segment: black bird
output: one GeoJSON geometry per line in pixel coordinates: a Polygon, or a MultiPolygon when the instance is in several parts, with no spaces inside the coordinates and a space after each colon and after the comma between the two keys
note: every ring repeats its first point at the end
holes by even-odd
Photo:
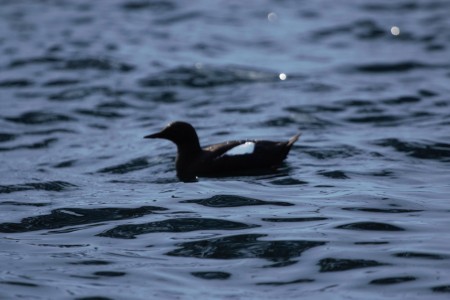
{"type": "Polygon", "coordinates": [[[177,121],[170,124],[160,132],[144,136],[144,138],[159,138],[169,140],[176,144],[178,152],[176,162],[177,175],[180,180],[186,182],[195,181],[198,176],[223,176],[242,173],[254,170],[274,169],[280,165],[282,161],[286,158],[292,146],[300,137],[300,133],[295,135],[287,141],[281,142],[258,140],[240,140],[230,141],[201,148],[199,140],[196,131],[192,125],[185,122],[177,121]]]}

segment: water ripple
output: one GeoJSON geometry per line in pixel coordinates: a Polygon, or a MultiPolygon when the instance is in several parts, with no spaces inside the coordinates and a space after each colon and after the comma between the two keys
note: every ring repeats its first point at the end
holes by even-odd
{"type": "Polygon", "coordinates": [[[432,288],[433,293],[434,292],[441,293],[450,293],[450,285],[444,285],[440,286],[436,286],[432,288]]]}
{"type": "Polygon", "coordinates": [[[98,236],[115,238],[132,239],[137,235],[160,232],[185,232],[201,230],[236,230],[260,227],[256,225],[250,225],[243,223],[224,220],[203,218],[178,218],[176,219],[170,219],[162,221],[152,222],[141,224],[120,225],[99,234],[98,236]]]}
{"type": "Polygon", "coordinates": [[[135,1],[127,1],[121,5],[122,9],[130,11],[140,11],[147,12],[145,11],[158,12],[164,12],[168,11],[169,12],[175,10],[176,6],[175,3],[167,1],[149,1],[137,0],[135,1]]]}
{"type": "Polygon", "coordinates": [[[16,139],[17,135],[9,133],[0,132],[0,143],[12,141],[12,140],[16,139]]]}
{"type": "Polygon", "coordinates": [[[216,195],[212,197],[204,199],[197,199],[180,201],[180,203],[194,203],[210,207],[239,207],[244,206],[265,205],[287,206],[291,206],[295,204],[292,204],[287,202],[273,201],[267,201],[251,198],[241,196],[231,195],[216,195]]]}
{"type": "Polygon", "coordinates": [[[137,158],[123,164],[121,164],[109,167],[103,168],[96,172],[100,173],[124,174],[135,171],[147,168],[149,165],[149,163],[147,159],[143,157],[139,158],[137,158]]]}
{"type": "Polygon", "coordinates": [[[450,123],[449,78],[450,25],[448,15],[450,1],[300,1],[217,1],[133,0],[93,1],[30,1],[0,0],[0,234],[1,298],[72,299],[126,299],[143,295],[160,299],[237,299],[356,298],[448,298],[450,287],[448,238],[450,145],[448,129],[450,123]],[[189,185],[178,181],[174,168],[174,147],[165,141],[144,142],[141,137],[175,119],[194,123],[203,144],[249,138],[278,140],[284,133],[302,131],[302,142],[294,146],[286,164],[277,173],[255,173],[223,178],[205,178],[189,185]]]}
{"type": "Polygon", "coordinates": [[[403,258],[418,259],[422,259],[441,260],[448,259],[448,256],[444,256],[439,254],[428,253],[408,252],[400,252],[395,254],[394,255],[394,256],[403,258]]]}
{"type": "Polygon", "coordinates": [[[379,208],[356,207],[344,207],[346,208],[342,208],[342,210],[353,211],[371,212],[380,213],[408,213],[421,212],[422,210],[403,209],[389,208],[385,209],[379,208]]]}
{"type": "Polygon", "coordinates": [[[450,144],[444,143],[429,143],[409,142],[403,141],[394,137],[389,139],[384,139],[376,142],[375,144],[380,146],[387,147],[393,147],[396,151],[400,152],[405,153],[410,156],[423,159],[429,159],[446,161],[450,161],[450,144]]]}
{"type": "Polygon", "coordinates": [[[67,89],[51,94],[48,98],[53,101],[69,101],[80,100],[92,95],[96,95],[99,94],[108,96],[112,96],[113,92],[107,87],[101,86],[95,86],[91,87],[80,87],[67,89]]]}
{"type": "Polygon", "coordinates": [[[47,148],[52,144],[59,140],[56,138],[48,138],[41,141],[29,144],[13,146],[11,147],[0,147],[0,151],[10,151],[22,149],[32,149],[30,150],[37,149],[43,149],[47,148]]]}
{"type": "Polygon", "coordinates": [[[400,277],[388,277],[376,279],[370,281],[370,284],[381,285],[389,285],[402,283],[406,282],[413,281],[417,280],[417,278],[413,276],[402,276],[400,277]]]}
{"type": "Polygon", "coordinates": [[[209,280],[225,280],[231,277],[231,274],[226,272],[215,272],[209,271],[207,272],[191,272],[191,276],[192,275],[199,278],[209,280]]]}
{"type": "Polygon", "coordinates": [[[271,222],[304,222],[321,221],[326,220],[329,218],[321,217],[303,217],[299,218],[265,218],[261,219],[264,221],[271,222]]]}
{"type": "Polygon", "coordinates": [[[66,190],[71,188],[78,187],[71,183],[63,181],[50,181],[48,182],[26,183],[22,184],[10,185],[0,185],[0,193],[10,193],[22,191],[33,190],[37,190],[54,191],[58,192],[66,190]]]}
{"type": "Polygon", "coordinates": [[[0,81],[0,88],[21,88],[30,86],[34,85],[34,82],[30,80],[26,79],[7,79],[9,80],[4,80],[0,81]]]}
{"type": "Polygon", "coordinates": [[[297,279],[289,281],[276,281],[262,282],[258,282],[257,285],[261,285],[276,286],[281,286],[294,284],[309,283],[316,281],[313,279],[303,278],[299,278],[301,279],[297,279]]]}
{"type": "Polygon", "coordinates": [[[223,85],[230,85],[256,82],[279,81],[278,74],[260,70],[240,67],[228,66],[230,67],[216,68],[207,66],[197,67],[179,67],[165,72],[150,76],[139,81],[140,85],[144,87],[153,87],[174,86],[178,85],[195,88],[205,88],[223,85]]]}
{"type": "Polygon", "coordinates": [[[377,261],[373,260],[353,259],[343,259],[329,258],[325,258],[320,260],[318,264],[320,267],[320,272],[336,272],[362,268],[375,267],[386,265],[385,263],[381,263],[377,261]]]}
{"type": "Polygon", "coordinates": [[[346,173],[340,170],[330,171],[324,171],[322,170],[317,172],[318,174],[329,178],[336,179],[350,179],[350,177],[346,175],[346,173]]]}
{"type": "Polygon", "coordinates": [[[354,67],[355,71],[363,73],[372,73],[376,74],[381,73],[400,73],[418,70],[429,69],[438,69],[449,68],[449,65],[443,64],[431,64],[414,61],[404,61],[406,62],[385,63],[367,64],[354,67]]]}
{"type": "Polygon", "coordinates": [[[50,214],[33,217],[24,218],[20,223],[0,223],[0,232],[9,233],[25,232],[48,229],[55,229],[70,226],[89,224],[107,221],[128,219],[135,218],[154,213],[154,212],[167,210],[165,208],[152,206],[145,206],[137,208],[103,208],[93,209],[71,208],[64,208],[52,210],[50,214]]]}
{"type": "Polygon", "coordinates": [[[53,113],[49,112],[35,111],[27,112],[20,115],[16,117],[6,117],[5,119],[12,122],[24,124],[28,125],[47,124],[51,124],[60,122],[64,122],[73,121],[73,118],[63,114],[53,113]]]}
{"type": "Polygon", "coordinates": [[[378,231],[402,231],[406,230],[402,228],[401,227],[389,224],[376,222],[354,222],[356,223],[351,223],[338,226],[335,228],[342,229],[357,230],[378,231]]]}
{"type": "Polygon", "coordinates": [[[273,261],[288,261],[292,258],[299,257],[303,252],[315,247],[322,246],[326,242],[291,240],[261,241],[257,239],[267,235],[261,234],[246,234],[197,241],[178,244],[178,248],[166,254],[172,256],[177,256],[203,258],[226,259],[261,258],[273,261]]]}

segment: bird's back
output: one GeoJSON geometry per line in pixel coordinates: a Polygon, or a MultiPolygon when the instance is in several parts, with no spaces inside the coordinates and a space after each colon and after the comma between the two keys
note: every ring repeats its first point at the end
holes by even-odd
{"type": "Polygon", "coordinates": [[[288,141],[282,142],[249,140],[233,141],[214,145],[204,148],[202,156],[203,163],[199,164],[201,167],[197,169],[198,176],[205,176],[219,174],[236,174],[253,170],[272,169],[278,167],[287,156],[292,146],[299,137],[298,134],[288,141]]]}

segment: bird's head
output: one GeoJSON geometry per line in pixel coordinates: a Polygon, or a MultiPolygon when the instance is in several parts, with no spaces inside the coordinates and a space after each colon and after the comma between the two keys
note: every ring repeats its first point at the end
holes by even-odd
{"type": "Polygon", "coordinates": [[[157,138],[170,140],[178,146],[188,145],[197,146],[197,144],[199,148],[199,140],[196,131],[192,125],[188,123],[180,121],[176,121],[167,125],[164,129],[159,132],[152,134],[144,136],[144,138],[157,138]]]}

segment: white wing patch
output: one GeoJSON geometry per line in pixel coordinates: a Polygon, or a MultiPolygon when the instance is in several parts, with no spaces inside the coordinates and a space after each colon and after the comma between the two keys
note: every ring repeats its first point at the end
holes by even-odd
{"type": "Polygon", "coordinates": [[[246,142],[244,143],[232,148],[223,154],[223,156],[232,156],[239,155],[250,154],[254,152],[255,144],[254,142],[246,142]]]}

